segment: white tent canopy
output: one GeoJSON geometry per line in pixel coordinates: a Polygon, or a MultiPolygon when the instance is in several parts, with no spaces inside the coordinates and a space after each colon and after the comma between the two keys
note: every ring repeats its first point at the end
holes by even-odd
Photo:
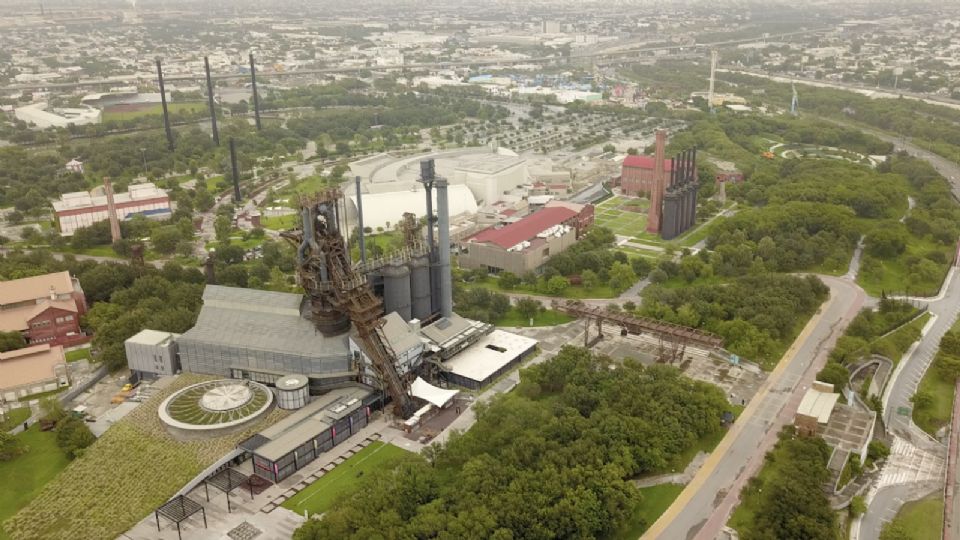
{"type": "Polygon", "coordinates": [[[453,389],[444,389],[431,385],[419,377],[411,384],[411,394],[415,397],[422,399],[434,405],[439,408],[446,406],[460,391],[453,389]]]}

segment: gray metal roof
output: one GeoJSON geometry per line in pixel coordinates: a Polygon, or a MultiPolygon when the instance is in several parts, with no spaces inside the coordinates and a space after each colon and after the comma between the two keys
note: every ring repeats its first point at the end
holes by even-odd
{"type": "Polygon", "coordinates": [[[384,320],[383,333],[393,349],[398,352],[408,350],[422,344],[418,336],[397,312],[392,312],[384,316],[384,320]]]}
{"type": "Polygon", "coordinates": [[[271,461],[277,460],[334,425],[336,421],[346,416],[360,407],[364,398],[373,393],[371,388],[360,385],[337,389],[318,397],[303,408],[262,431],[259,435],[270,440],[253,451],[258,455],[271,461]]]}
{"type": "Polygon", "coordinates": [[[327,338],[317,331],[311,322],[301,315],[302,295],[213,285],[206,285],[203,296],[204,303],[195,326],[178,338],[182,342],[198,342],[233,347],[269,351],[311,357],[342,357],[348,355],[347,334],[327,338]]]}

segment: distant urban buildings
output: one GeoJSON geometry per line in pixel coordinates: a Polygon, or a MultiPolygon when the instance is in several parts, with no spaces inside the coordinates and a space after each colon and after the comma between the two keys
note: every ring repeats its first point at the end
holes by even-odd
{"type": "MultiPolygon", "coordinates": [[[[93,195],[87,192],[64,193],[58,201],[53,202],[55,220],[62,236],[72,236],[77,229],[90,226],[98,222],[109,219],[107,195],[93,195]]],[[[168,194],[151,183],[131,184],[126,193],[118,193],[114,195],[117,218],[122,221],[135,214],[140,214],[152,219],[165,219],[170,217],[172,211],[168,194]]]]}

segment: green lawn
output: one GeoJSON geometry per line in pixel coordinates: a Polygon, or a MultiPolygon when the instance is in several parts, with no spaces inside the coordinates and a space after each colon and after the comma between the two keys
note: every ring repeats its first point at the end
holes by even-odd
{"type": "Polygon", "coordinates": [[[608,228],[616,234],[626,236],[635,236],[644,232],[647,221],[646,209],[650,205],[646,199],[634,199],[616,196],[608,199],[596,206],[595,213],[595,221],[596,225],[608,228]],[[632,211],[627,208],[640,209],[640,211],[632,211]]]}
{"type": "Polygon", "coordinates": [[[2,528],[2,523],[31,501],[49,481],[68,465],[68,460],[56,443],[56,435],[52,432],[41,432],[36,424],[26,432],[16,437],[29,447],[28,452],[8,462],[0,462],[0,486],[5,486],[0,491],[0,540],[5,540],[9,538],[2,528]]]}
{"type": "Polygon", "coordinates": [[[261,216],[261,226],[266,229],[279,231],[292,229],[299,224],[299,215],[295,213],[282,216],[261,216]]]}
{"type": "MultiPolygon", "coordinates": [[[[145,116],[162,116],[162,104],[157,104],[149,108],[144,108],[140,110],[123,112],[103,112],[102,122],[129,120],[145,116]]],[[[205,102],[176,102],[174,103],[168,103],[168,110],[171,114],[175,112],[197,110],[202,110],[206,108],[205,102]]]]}
{"type": "Polygon", "coordinates": [[[392,469],[404,460],[421,460],[420,456],[393,445],[380,442],[374,442],[342,463],[297,494],[283,503],[283,507],[302,515],[305,509],[311,514],[322,513],[329,509],[338,498],[349,495],[358,489],[361,478],[378,469],[392,469]]]}
{"type": "Polygon", "coordinates": [[[918,501],[913,501],[905,503],[889,526],[899,526],[911,540],[940,540],[942,531],[944,504],[942,493],[939,492],[918,501]]]}
{"type": "MultiPolygon", "coordinates": [[[[617,292],[607,285],[598,285],[591,288],[585,288],[581,286],[568,286],[559,297],[573,299],[614,298],[618,296],[617,292]]],[[[545,298],[553,298],[527,285],[521,285],[511,290],[507,290],[501,289],[495,277],[489,277],[481,282],[474,281],[461,284],[466,287],[477,287],[486,288],[498,292],[525,294],[533,296],[542,296],[545,298]]]]}
{"type": "MultiPolygon", "coordinates": [[[[950,422],[955,397],[954,392],[955,388],[954,384],[944,378],[937,367],[940,357],[939,352],[932,364],[925,373],[918,386],[917,392],[926,392],[934,399],[929,407],[913,408],[912,415],[913,420],[921,429],[934,436],[938,430],[950,422]]],[[[960,327],[960,318],[951,327],[950,331],[957,331],[960,327]]]]}
{"type": "MultiPolygon", "coordinates": [[[[241,237],[231,236],[229,244],[233,246],[238,246],[246,250],[249,250],[264,243],[264,238],[250,238],[244,239],[241,237]]],[[[205,243],[205,248],[208,252],[212,248],[216,248],[221,244],[217,241],[205,243]]]]}
{"type": "Polygon", "coordinates": [[[205,181],[206,190],[212,194],[216,194],[222,191],[217,185],[224,179],[224,175],[210,176],[205,181]]]}
{"type": "Polygon", "coordinates": [[[92,362],[92,356],[91,358],[90,348],[81,348],[66,352],[65,355],[67,362],[73,362],[85,359],[92,362]]]}
{"type": "Polygon", "coordinates": [[[533,318],[533,323],[531,326],[529,319],[524,317],[512,306],[505,316],[495,322],[497,326],[510,327],[543,326],[550,326],[562,324],[572,321],[574,318],[564,313],[548,309],[542,311],[533,318]]]}
{"type": "MultiPolygon", "coordinates": [[[[367,234],[364,237],[364,245],[368,258],[374,257],[376,252],[382,255],[389,254],[402,248],[403,246],[403,239],[402,234],[398,231],[386,231],[386,232],[367,234]]],[[[351,257],[356,261],[360,261],[359,243],[354,243],[351,247],[351,257]]]]}
{"type": "Polygon", "coordinates": [[[618,540],[634,540],[640,537],[669,507],[684,489],[684,485],[674,484],[663,484],[639,489],[644,499],[638,511],[624,527],[613,536],[618,540]]]}
{"type": "Polygon", "coordinates": [[[5,420],[0,421],[0,431],[8,431],[26,420],[30,417],[31,413],[30,407],[20,407],[18,408],[7,411],[5,416],[5,420]]]}
{"type": "Polygon", "coordinates": [[[897,352],[897,356],[891,359],[896,367],[903,355],[916,340],[913,336],[918,336],[921,330],[931,317],[930,312],[925,312],[915,319],[874,342],[884,347],[888,344],[897,352]]]}

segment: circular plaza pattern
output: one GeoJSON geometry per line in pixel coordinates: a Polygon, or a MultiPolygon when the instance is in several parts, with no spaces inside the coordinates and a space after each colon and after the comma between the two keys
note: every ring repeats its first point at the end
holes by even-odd
{"type": "Polygon", "coordinates": [[[162,421],[169,426],[186,430],[216,430],[240,425],[258,417],[268,410],[273,402],[273,393],[264,385],[251,381],[223,380],[214,380],[188,386],[174,393],[161,403],[158,412],[162,421]]]}

